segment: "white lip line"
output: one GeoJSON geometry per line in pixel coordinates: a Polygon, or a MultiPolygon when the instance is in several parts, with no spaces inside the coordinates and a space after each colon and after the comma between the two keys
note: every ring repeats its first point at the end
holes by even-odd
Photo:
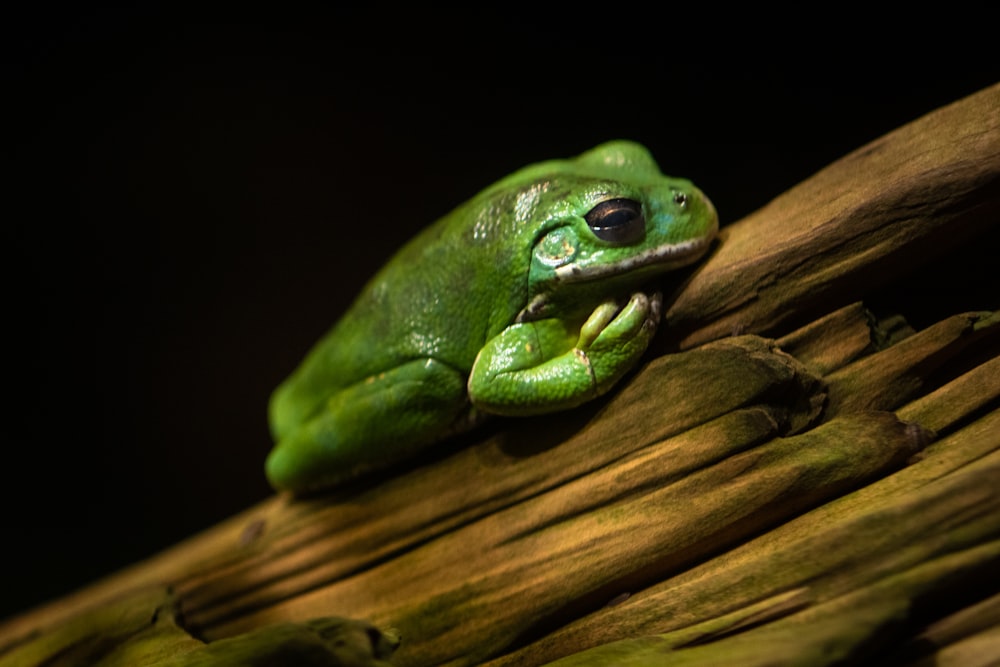
{"type": "Polygon", "coordinates": [[[605,275],[626,273],[632,269],[655,263],[661,260],[685,258],[695,254],[709,244],[712,237],[694,239],[676,244],[668,244],[650,249],[629,259],[611,264],[584,269],[574,264],[558,267],[555,271],[556,278],[562,281],[575,281],[601,277],[605,275]]]}
{"type": "MultiPolygon", "coordinates": [[[[572,266],[559,267],[555,271],[556,279],[565,282],[579,282],[601,277],[605,275],[626,273],[630,270],[651,264],[658,260],[667,259],[685,259],[697,256],[710,245],[715,237],[715,233],[706,237],[677,244],[668,244],[648,250],[628,260],[596,268],[589,271],[572,266]]],[[[518,323],[537,319],[543,312],[550,296],[546,293],[541,293],[536,295],[517,316],[514,321],[518,323]]]]}

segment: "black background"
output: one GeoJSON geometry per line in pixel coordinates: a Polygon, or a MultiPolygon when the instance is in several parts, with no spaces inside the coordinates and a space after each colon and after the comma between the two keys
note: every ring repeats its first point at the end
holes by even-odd
{"type": "Polygon", "coordinates": [[[184,11],[150,3],[132,7],[23,9],[3,26],[7,127],[6,225],[8,391],[3,447],[4,577],[1,618],[143,558],[270,495],[261,468],[270,445],[264,413],[268,394],[334,320],[372,271],[415,231],[495,179],[530,161],[573,155],[609,138],[630,138],[646,143],[667,173],[691,178],[713,199],[724,223],[736,220],[835,159],[905,122],[1000,80],[985,21],[966,17],[960,35],[943,15],[924,26],[875,25],[854,15],[797,21],[792,16],[669,9],[665,18],[605,7],[547,18],[511,5],[449,17],[291,5],[280,10],[184,11]]]}

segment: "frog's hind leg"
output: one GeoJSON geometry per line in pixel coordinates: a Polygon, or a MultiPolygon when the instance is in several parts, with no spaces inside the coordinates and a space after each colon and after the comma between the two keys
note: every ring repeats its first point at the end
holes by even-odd
{"type": "Polygon", "coordinates": [[[301,428],[281,439],[268,456],[266,470],[269,481],[278,490],[307,491],[332,486],[372,470],[386,467],[414,453],[422,447],[446,435],[468,410],[465,376],[454,368],[433,359],[418,359],[366,379],[335,394],[316,416],[306,422],[301,428]]]}

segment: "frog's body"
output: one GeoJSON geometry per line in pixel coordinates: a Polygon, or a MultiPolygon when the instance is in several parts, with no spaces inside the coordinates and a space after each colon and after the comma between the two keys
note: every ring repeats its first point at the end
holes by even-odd
{"type": "Polygon", "coordinates": [[[608,142],[572,160],[542,162],[500,180],[420,233],[374,276],[341,319],[274,394],[270,405],[271,427],[277,444],[267,460],[267,474],[275,488],[302,491],[329,486],[411,455],[428,444],[470,424],[482,413],[517,415],[543,413],[575,406],[605,392],[639,360],[659,321],[659,295],[637,291],[653,276],[697,260],[707,249],[719,226],[712,204],[689,181],[664,177],[644,147],[628,142],[608,142]]]}

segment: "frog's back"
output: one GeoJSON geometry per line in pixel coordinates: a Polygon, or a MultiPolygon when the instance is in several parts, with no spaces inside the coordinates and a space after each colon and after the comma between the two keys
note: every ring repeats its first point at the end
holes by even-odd
{"type": "Polygon", "coordinates": [[[310,352],[293,374],[277,389],[272,399],[272,419],[282,414],[275,427],[278,432],[304,421],[334,392],[419,359],[435,359],[467,375],[483,343],[512,321],[524,300],[524,265],[529,254],[516,251],[509,243],[495,242],[509,233],[501,228],[503,217],[494,218],[509,203],[503,195],[472,199],[415,236],[368,282],[348,310],[310,352]]]}
{"type": "Polygon", "coordinates": [[[483,263],[481,250],[464,241],[458,225],[447,225],[440,221],[409,242],[368,282],[351,307],[320,345],[331,366],[340,370],[342,383],[350,384],[415,359],[433,358],[465,372],[470,369],[476,354],[490,334],[488,323],[498,305],[484,288],[490,284],[491,268],[483,263]]]}

